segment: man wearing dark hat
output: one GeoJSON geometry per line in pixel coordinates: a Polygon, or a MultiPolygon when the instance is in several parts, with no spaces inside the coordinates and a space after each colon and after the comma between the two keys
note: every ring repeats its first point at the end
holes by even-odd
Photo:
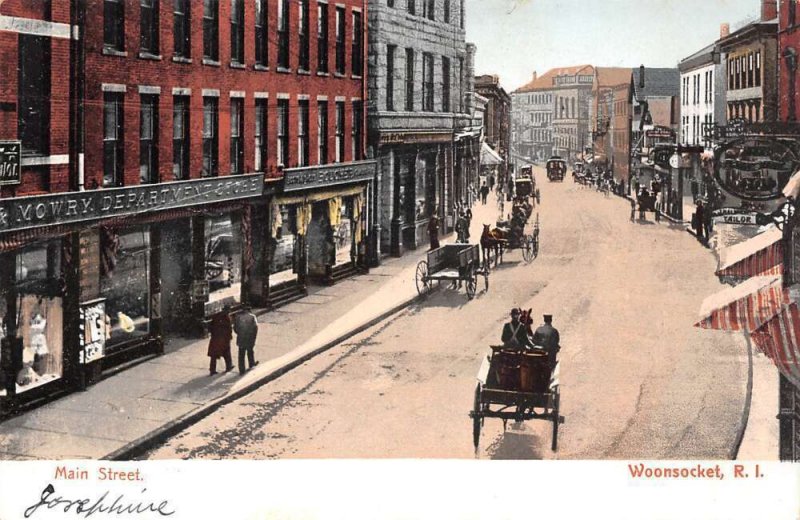
{"type": "Polygon", "coordinates": [[[517,308],[511,309],[511,321],[505,324],[502,333],[501,340],[503,343],[504,347],[515,350],[523,350],[527,347],[531,347],[532,344],[526,330],[526,326],[520,321],[521,310],[517,308]]]}
{"type": "Polygon", "coordinates": [[[547,314],[543,316],[544,320],[544,324],[539,327],[535,332],[533,338],[533,343],[544,348],[548,355],[548,359],[551,369],[555,367],[558,353],[560,349],[560,336],[558,330],[552,326],[552,315],[547,314]]]}

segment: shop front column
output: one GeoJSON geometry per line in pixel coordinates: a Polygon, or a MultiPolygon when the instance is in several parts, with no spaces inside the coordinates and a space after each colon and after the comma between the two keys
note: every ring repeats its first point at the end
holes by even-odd
{"type": "Polygon", "coordinates": [[[164,335],[162,313],[162,291],[161,270],[162,234],[159,226],[151,226],[150,231],[150,277],[149,281],[150,289],[150,331],[154,341],[154,353],[161,356],[164,352],[164,335]]]}
{"type": "Polygon", "coordinates": [[[205,303],[208,299],[209,287],[206,277],[205,233],[205,216],[192,217],[191,223],[192,245],[192,284],[190,296],[191,306],[191,312],[189,332],[193,337],[205,337],[206,333],[205,316],[205,303]]]}

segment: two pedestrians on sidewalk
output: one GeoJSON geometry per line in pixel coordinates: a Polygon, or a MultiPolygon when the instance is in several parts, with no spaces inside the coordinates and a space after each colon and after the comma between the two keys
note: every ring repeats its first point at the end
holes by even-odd
{"type": "Polygon", "coordinates": [[[254,346],[258,330],[256,317],[246,308],[235,316],[233,327],[231,321],[227,305],[222,312],[214,316],[209,327],[210,337],[207,354],[210,358],[209,371],[211,376],[216,374],[217,359],[222,358],[225,362],[226,372],[233,370],[231,351],[231,342],[234,328],[237,335],[237,344],[239,348],[238,362],[240,373],[245,374],[245,356],[247,356],[250,369],[257,364],[254,358],[254,346]]]}

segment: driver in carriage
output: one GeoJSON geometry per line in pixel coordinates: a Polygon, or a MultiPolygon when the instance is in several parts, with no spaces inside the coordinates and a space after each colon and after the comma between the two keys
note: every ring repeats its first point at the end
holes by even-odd
{"type": "Polygon", "coordinates": [[[504,347],[510,350],[522,351],[532,347],[533,345],[527,331],[527,326],[520,319],[521,311],[518,307],[511,310],[511,321],[505,324],[502,331],[501,340],[504,347]]]}

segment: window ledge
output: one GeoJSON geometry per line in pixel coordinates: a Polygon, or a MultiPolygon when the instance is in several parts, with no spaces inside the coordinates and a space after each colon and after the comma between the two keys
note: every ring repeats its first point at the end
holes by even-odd
{"type": "Polygon", "coordinates": [[[290,68],[286,68],[279,66],[276,69],[277,72],[282,73],[291,73],[292,71],[292,69],[290,68]]]}
{"type": "Polygon", "coordinates": [[[181,56],[173,56],[172,59],[173,62],[178,63],[190,64],[194,61],[190,58],[189,58],[181,56]]]}
{"type": "Polygon", "coordinates": [[[214,66],[218,67],[222,65],[219,61],[207,58],[204,57],[202,60],[202,64],[205,65],[214,66]]]}
{"type": "Polygon", "coordinates": [[[162,56],[149,53],[149,52],[142,51],[137,56],[141,59],[157,61],[162,61],[162,56]]]}
{"type": "Polygon", "coordinates": [[[342,73],[336,72],[334,73],[334,77],[339,78],[346,78],[346,75],[342,73]]]}
{"type": "Polygon", "coordinates": [[[231,67],[229,68],[240,69],[246,69],[246,65],[242,63],[238,62],[230,62],[229,66],[231,67]]]}
{"type": "Polygon", "coordinates": [[[270,69],[268,66],[259,64],[256,64],[253,66],[254,70],[261,71],[269,71],[270,69]]]}
{"type": "Polygon", "coordinates": [[[330,76],[329,72],[318,71],[316,74],[317,74],[317,76],[325,77],[329,77],[330,76]]]}
{"type": "Polygon", "coordinates": [[[361,75],[357,75],[353,74],[355,75],[351,75],[351,79],[355,79],[359,80],[363,79],[363,76],[361,75]]]}
{"type": "Polygon", "coordinates": [[[103,47],[102,54],[106,56],[125,57],[129,56],[127,52],[108,47],[103,47]]]}
{"type": "Polygon", "coordinates": [[[306,75],[310,76],[311,74],[312,73],[308,70],[302,69],[298,69],[297,73],[300,75],[306,75]]]}

